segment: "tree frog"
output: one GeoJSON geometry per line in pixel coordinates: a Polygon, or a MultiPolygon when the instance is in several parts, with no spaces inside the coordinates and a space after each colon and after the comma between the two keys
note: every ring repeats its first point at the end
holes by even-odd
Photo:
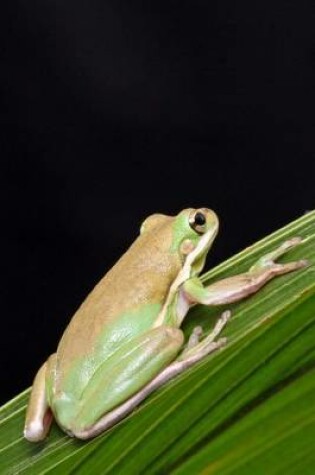
{"type": "Polygon", "coordinates": [[[182,210],[176,217],[159,214],[150,215],[142,224],[140,234],[128,250],[94,288],[72,318],[61,339],[56,352],[52,354],[39,370],[34,381],[27,411],[24,435],[28,441],[39,441],[45,438],[54,417],[61,428],[71,436],[83,439],[94,437],[126,416],[150,393],[212,352],[225,345],[225,338],[217,338],[230,317],[230,311],[224,311],[210,334],[202,339],[200,326],[195,329],[185,345],[181,325],[190,307],[195,304],[213,305],[230,304],[254,293],[273,277],[307,266],[306,260],[281,264],[274,262],[277,258],[299,243],[302,239],[294,238],[285,242],[272,252],[262,257],[246,273],[230,277],[205,287],[199,277],[205,263],[206,256],[218,232],[219,222],[216,213],[208,208],[191,209],[182,210]]]}

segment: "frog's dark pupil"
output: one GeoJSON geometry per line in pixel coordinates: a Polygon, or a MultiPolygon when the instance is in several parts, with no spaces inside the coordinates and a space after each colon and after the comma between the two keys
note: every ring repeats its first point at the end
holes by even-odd
{"type": "Polygon", "coordinates": [[[196,212],[195,218],[194,220],[196,225],[200,225],[201,226],[205,224],[206,220],[205,216],[202,213],[198,212],[197,214],[196,212]]]}

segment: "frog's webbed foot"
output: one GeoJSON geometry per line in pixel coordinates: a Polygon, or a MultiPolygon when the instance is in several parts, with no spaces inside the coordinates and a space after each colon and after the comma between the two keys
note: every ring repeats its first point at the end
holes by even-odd
{"type": "Polygon", "coordinates": [[[185,349],[190,349],[196,346],[200,341],[201,337],[203,333],[203,330],[201,326],[195,326],[189,338],[185,349]]]}
{"type": "Polygon", "coordinates": [[[297,269],[302,268],[308,265],[308,261],[304,259],[297,261],[284,264],[280,264],[275,262],[278,258],[286,253],[291,249],[299,245],[302,241],[302,237],[294,237],[282,243],[279,247],[267,254],[263,256],[250,268],[249,272],[258,272],[263,270],[272,269],[276,276],[278,274],[283,274],[297,269]]]}
{"type": "Polygon", "coordinates": [[[182,351],[176,361],[190,361],[192,362],[188,365],[193,364],[209,354],[225,345],[226,341],[226,338],[221,338],[216,341],[216,339],[222,331],[228,321],[231,317],[231,311],[226,310],[221,315],[211,333],[207,337],[200,341],[200,338],[202,331],[201,327],[195,327],[188,341],[186,348],[182,351]]]}

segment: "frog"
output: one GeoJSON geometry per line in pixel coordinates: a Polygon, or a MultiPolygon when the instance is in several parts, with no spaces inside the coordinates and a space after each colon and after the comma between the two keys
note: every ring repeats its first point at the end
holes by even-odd
{"type": "Polygon", "coordinates": [[[218,233],[219,221],[217,214],[209,208],[186,208],[174,216],[156,213],[146,218],[141,226],[139,235],[129,248],[93,289],[75,313],[62,336],[57,349],[40,368],[34,379],[25,420],[24,436],[30,443],[44,440],[54,419],[66,434],[83,440],[93,438],[120,421],[135,410],[147,396],[212,353],[224,348],[227,340],[220,334],[231,317],[231,310],[224,310],[218,318],[212,330],[205,337],[200,326],[195,327],[186,342],[181,326],[190,308],[198,304],[209,306],[229,305],[255,293],[274,277],[303,268],[309,264],[305,259],[279,264],[277,259],[302,241],[300,237],[293,237],[259,259],[244,273],[231,276],[205,286],[201,278],[207,255],[218,233]]]}

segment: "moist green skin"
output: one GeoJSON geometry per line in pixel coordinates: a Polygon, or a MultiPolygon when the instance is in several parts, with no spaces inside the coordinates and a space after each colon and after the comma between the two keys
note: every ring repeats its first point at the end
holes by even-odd
{"type": "Polygon", "coordinates": [[[136,336],[143,333],[151,328],[161,308],[161,304],[149,304],[145,306],[131,311],[122,315],[108,326],[104,327],[96,341],[93,350],[90,354],[73,362],[63,386],[63,391],[72,395],[74,399],[80,399],[86,386],[97,371],[98,367],[117,352],[123,343],[128,343],[136,336]]]}
{"type": "MultiPolygon", "coordinates": [[[[136,350],[130,355],[130,349],[134,350],[144,334],[151,329],[158,315],[162,305],[157,303],[147,305],[120,316],[117,320],[102,330],[95,344],[94,351],[87,356],[73,362],[64,381],[62,389],[63,397],[59,398],[54,392],[52,380],[48,386],[48,397],[53,411],[63,427],[71,427],[72,421],[76,419],[79,412],[81,417],[81,426],[91,425],[94,419],[100,417],[104,411],[108,411],[134,392],[135,388],[144,384],[139,378],[135,380],[136,384],[127,391],[121,391],[117,396],[115,388],[119,388],[119,381],[125,365],[131,359],[141,359],[141,354],[137,355],[136,350]],[[87,402],[91,397],[95,387],[103,387],[103,395],[98,405],[94,403],[90,409],[87,402]],[[125,357],[129,351],[129,358],[125,357]]],[[[152,358],[153,370],[157,361],[152,358]]],[[[169,358],[165,358],[167,363],[169,358]]]]}
{"type": "Polygon", "coordinates": [[[180,213],[174,221],[172,225],[172,233],[173,237],[171,246],[169,252],[173,253],[177,253],[183,240],[183,234],[185,239],[189,239],[196,245],[200,237],[189,225],[187,221],[187,213],[180,213]]]}

